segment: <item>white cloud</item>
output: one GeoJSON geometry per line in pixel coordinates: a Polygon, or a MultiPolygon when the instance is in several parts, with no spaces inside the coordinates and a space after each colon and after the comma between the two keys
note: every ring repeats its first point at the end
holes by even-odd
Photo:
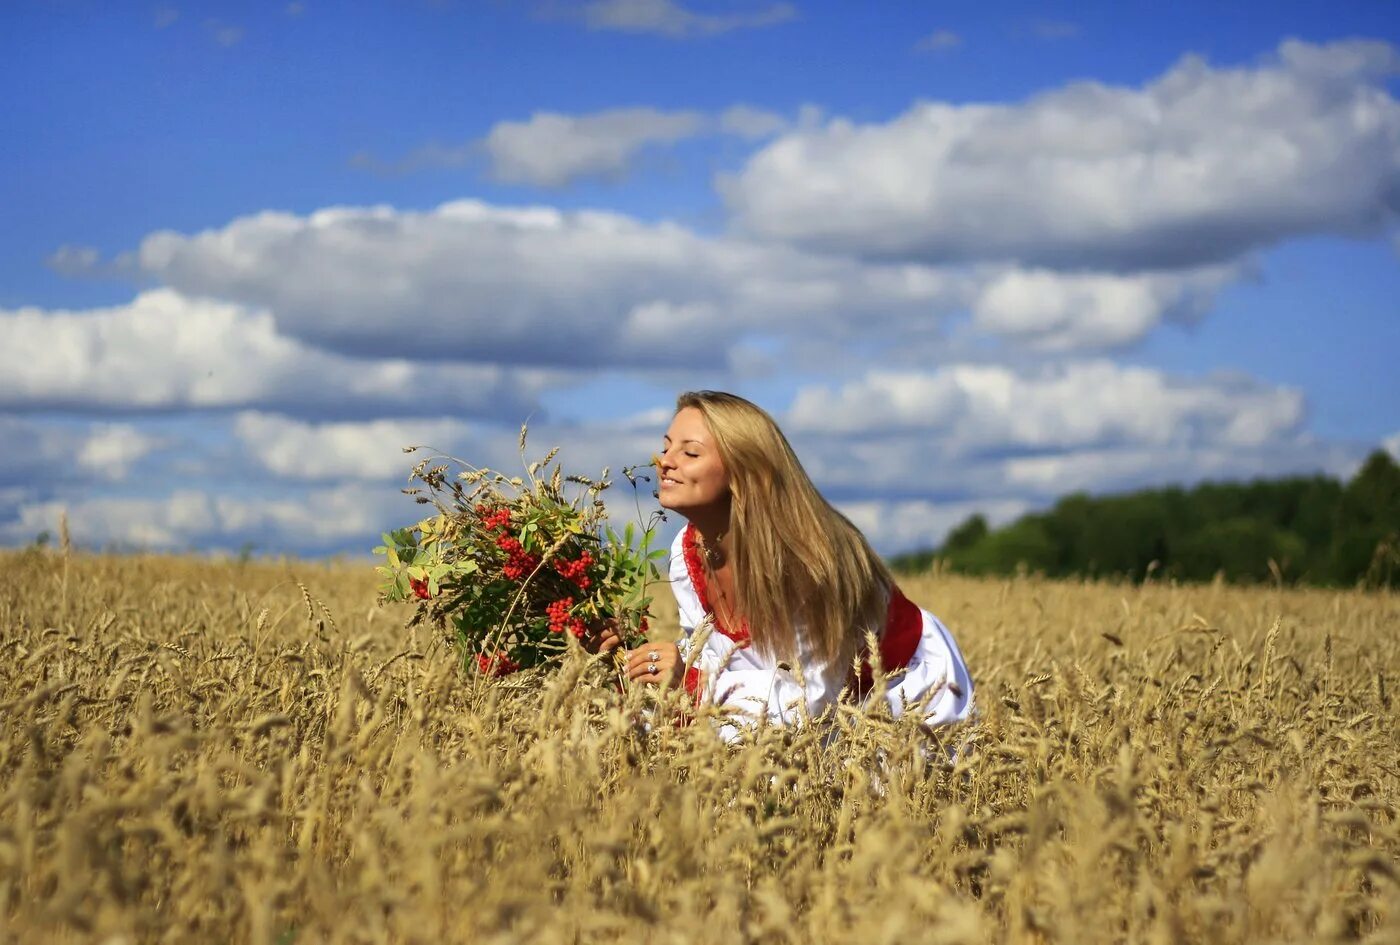
{"type": "Polygon", "coordinates": [[[577,116],[539,111],[526,122],[500,122],[491,129],[481,144],[490,159],[493,176],[500,181],[555,187],[586,177],[616,177],[624,172],[635,155],[649,145],[668,144],[700,134],[706,125],[705,115],[691,111],[665,112],[649,108],[624,108],[577,116]]]}
{"type": "Polygon", "coordinates": [[[138,253],[142,268],[187,295],[221,298],[275,313],[277,331],[346,354],[582,367],[717,367],[747,331],[781,336],[905,331],[912,319],[926,324],[968,303],[973,288],[968,273],[907,264],[882,265],[804,253],[787,247],[699,235],[674,223],[643,223],[619,214],[591,211],[566,213],[545,207],[504,208],[462,200],[423,213],[386,208],[327,208],[305,217],[269,212],[237,219],[223,228],[188,236],[166,231],[145,238],[138,253]]]}
{"type": "Polygon", "coordinates": [[[1226,261],[1255,248],[1305,233],[1376,234],[1400,214],[1400,105],[1386,90],[1385,78],[1400,68],[1400,54],[1383,42],[1350,41],[1321,46],[1287,40],[1268,61],[1246,68],[1216,68],[1190,55],[1140,90],[1082,81],[1012,105],[922,102],[886,123],[860,124],[841,119],[791,131],[765,147],[721,187],[737,222],[752,232],[829,251],[936,261],[975,259],[1104,269],[1183,267],[1226,261]]]}
{"type": "Polygon", "coordinates": [[[925,36],[915,44],[915,50],[922,52],[941,52],[959,47],[963,41],[961,36],[955,32],[945,29],[939,29],[925,36]]]}
{"type": "MultiPolygon", "coordinates": [[[[967,310],[972,328],[1041,351],[1106,349],[1138,341],[1164,319],[1191,321],[1203,316],[1219,288],[1243,270],[1238,264],[1135,274],[869,261],[728,235],[706,236],[671,222],[650,223],[603,210],[563,212],[548,206],[502,207],[466,199],[425,211],[401,211],[391,207],[331,207],[303,216],[265,211],[198,234],[155,232],[122,259],[188,296],[223,299],[270,313],[281,336],[350,356],[564,367],[717,368],[739,356],[749,338],[851,340],[909,350],[941,339],[943,317],[967,310]]],[[[88,266],[103,267],[88,254],[71,252],[88,266]]]]}
{"type": "Polygon", "coordinates": [[[11,416],[0,416],[0,442],[5,446],[0,452],[0,484],[24,484],[32,488],[67,482],[101,480],[113,482],[126,479],[133,465],[164,444],[161,438],[147,434],[130,425],[101,423],[60,425],[11,416]]]}
{"type": "Polygon", "coordinates": [[[1153,272],[1122,275],[1107,273],[1061,273],[1043,269],[1011,269],[1003,271],[982,287],[972,305],[974,327],[989,333],[1017,340],[1040,350],[1057,351],[1121,346],[1141,339],[1165,318],[1192,323],[1206,314],[1219,288],[1238,277],[1237,267],[1221,265],[1176,272],[1153,272]]]}
{"type": "Polygon", "coordinates": [[[100,252],[94,247],[64,244],[46,258],[45,262],[53,271],[66,276],[87,275],[101,264],[100,252]]]}
{"type": "Polygon", "coordinates": [[[1396,460],[1400,461],[1400,430],[1381,441],[1382,443],[1382,448],[1391,454],[1396,460]]]}
{"type": "Polygon", "coordinates": [[[1021,499],[997,499],[984,501],[937,502],[926,500],[887,501],[875,500],[839,502],[835,504],[871,541],[876,550],[885,553],[925,549],[941,545],[948,532],[974,514],[984,514],[992,528],[1007,523],[1030,510],[1030,505],[1021,499]]]}
{"type": "Polygon", "coordinates": [[[668,409],[665,414],[582,426],[531,424],[525,459],[518,451],[518,428],[466,424],[452,419],[309,423],[274,414],[246,413],[239,416],[234,428],[242,451],[267,472],[287,480],[359,480],[384,481],[405,478],[411,467],[430,453],[404,454],[403,447],[417,446],[511,475],[523,475],[524,463],[541,458],[556,446],[566,473],[597,477],[606,466],[618,479],[623,466],[647,463],[671,417],[668,409]]]}
{"type": "MultiPolygon", "coordinates": [[[[271,314],[230,303],[187,297],[168,289],[144,292],[127,305],[81,312],[27,308],[0,313],[0,409],[74,409],[103,412],[262,407],[303,415],[461,412],[479,415],[516,416],[529,412],[542,377],[485,366],[425,364],[393,359],[356,359],[313,350],[281,333],[271,314]]],[[[108,443],[92,455],[119,455],[124,448],[108,443]]],[[[422,331],[398,324],[397,331],[422,331]]]]}
{"type": "Polygon", "coordinates": [[[144,432],[129,424],[102,424],[96,426],[93,433],[83,442],[76,455],[76,461],[79,466],[97,476],[109,479],[125,479],[132,465],[142,459],[164,443],[160,438],[144,432]]]}
{"type": "Polygon", "coordinates": [[[61,513],[68,516],[74,542],[83,547],[118,546],[155,550],[182,549],[188,547],[237,547],[247,542],[271,552],[298,549],[309,552],[340,550],[360,544],[366,554],[387,522],[414,520],[414,504],[396,491],[350,484],[279,497],[243,498],[186,488],[158,498],[113,496],[21,502],[8,520],[0,521],[0,541],[15,544],[31,540],[38,532],[55,530],[61,513]]]}
{"type": "Polygon", "coordinates": [[[644,33],[652,33],[678,38],[716,35],[736,30],[767,27],[788,21],[796,17],[796,8],[790,3],[782,2],[765,5],[748,12],[725,14],[708,14],[695,12],[675,0],[590,0],[580,9],[583,21],[589,29],[644,33]]]}
{"type": "Polygon", "coordinates": [[[367,151],[358,152],[351,156],[348,163],[353,168],[384,175],[406,174],[427,169],[454,168],[465,167],[478,161],[482,156],[481,143],[474,141],[463,144],[445,144],[438,142],[430,142],[417,148],[397,161],[384,160],[367,151]]]}
{"type": "Polygon", "coordinates": [[[753,140],[771,136],[791,125],[783,116],[740,103],[714,115],[692,110],[666,111],[644,107],[612,109],[577,115],[540,111],[524,121],[498,121],[482,139],[462,144],[428,143],[397,161],[385,161],[365,152],[354,155],[350,162],[353,167],[385,174],[401,174],[429,168],[459,168],[485,161],[491,176],[500,182],[558,188],[584,179],[621,180],[642,152],[701,136],[728,135],[753,140]]]}
{"type": "Polygon", "coordinates": [[[1211,480],[1220,481],[1321,473],[1344,479],[1357,463],[1356,451],[1338,444],[1325,444],[1306,437],[1245,448],[1228,444],[1200,444],[1181,449],[1165,449],[1139,445],[1116,449],[1093,449],[1054,455],[1019,457],[1006,460],[1003,470],[1003,488],[1013,492],[1038,494],[1048,499],[1072,492],[1112,492],[1173,484],[1190,484],[1211,480]]]}
{"type": "Polygon", "coordinates": [[[719,132],[749,139],[757,139],[767,137],[786,129],[791,124],[788,120],[776,113],[745,104],[737,104],[729,107],[718,115],[717,125],[719,132]]]}
{"type": "MultiPolygon", "coordinates": [[[[813,387],[800,392],[781,419],[803,463],[826,495],[841,504],[877,503],[877,508],[896,508],[902,503],[994,509],[997,502],[1043,505],[1071,491],[1110,492],[1204,481],[1320,473],[1345,477],[1362,455],[1354,445],[1320,442],[1301,429],[1305,405],[1300,392],[1238,377],[1173,378],[1158,371],[1095,361],[1019,373],[998,366],[958,365],[928,372],[873,372],[845,387],[813,387]]],[[[873,536],[882,543],[898,533],[897,511],[891,511],[887,531],[873,536]]]]}
{"type": "Polygon", "coordinates": [[[271,414],[251,412],[238,415],[234,429],[246,452],[265,469],[281,478],[315,480],[345,478],[380,480],[404,477],[418,457],[405,455],[403,449],[410,446],[425,446],[451,453],[473,433],[473,426],[449,419],[353,421],[313,424],[271,414]]]}
{"type": "Polygon", "coordinates": [[[862,378],[837,388],[811,387],[800,391],[787,414],[793,429],[814,434],[871,436],[891,432],[928,439],[943,457],[1018,450],[1067,451],[1126,444],[1166,447],[1200,444],[1247,449],[1290,438],[1298,432],[1305,412],[1301,392],[1232,377],[1183,382],[1150,368],[1122,366],[1103,360],[1054,366],[1026,376],[995,365],[955,365],[928,372],[871,371],[862,378]]]}

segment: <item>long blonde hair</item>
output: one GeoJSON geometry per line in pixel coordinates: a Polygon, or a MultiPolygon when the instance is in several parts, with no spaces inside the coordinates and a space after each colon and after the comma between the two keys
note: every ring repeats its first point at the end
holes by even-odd
{"type": "Polygon", "coordinates": [[[736,395],[708,390],[682,393],[675,409],[695,408],[701,412],[731,481],[729,542],[738,609],[747,622],[754,646],[771,657],[796,657],[799,623],[809,651],[826,662],[850,658],[867,630],[877,634],[883,629],[892,577],[859,530],[820,495],[775,421],[760,407],[736,395]]]}

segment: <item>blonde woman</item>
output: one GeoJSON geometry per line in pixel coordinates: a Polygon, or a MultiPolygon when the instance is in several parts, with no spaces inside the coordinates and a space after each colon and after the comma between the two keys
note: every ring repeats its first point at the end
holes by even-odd
{"type": "MultiPolygon", "coordinates": [[[[844,690],[865,699],[871,684],[867,631],[878,639],[879,663],[892,678],[885,695],[895,715],[915,705],[930,725],[966,719],[972,708],[972,682],[951,633],[932,615],[909,602],[859,531],[819,495],[773,418],[755,404],[729,393],[701,391],[681,394],[658,461],[660,504],[689,520],[672,547],[670,574],[684,636],[678,643],[652,642],[627,653],[627,676],[637,684],[683,685],[697,700],[723,706],[734,715],[724,734],[734,738],[745,721],[790,724],[822,714],[844,690]]],[[[601,648],[614,649],[617,639],[609,632],[601,648]]]]}

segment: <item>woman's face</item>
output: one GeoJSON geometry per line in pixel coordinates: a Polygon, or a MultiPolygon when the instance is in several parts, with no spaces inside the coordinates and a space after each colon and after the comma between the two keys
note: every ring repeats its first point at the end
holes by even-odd
{"type": "Polygon", "coordinates": [[[658,491],[660,505],[685,515],[693,511],[719,507],[730,500],[730,477],[725,469],[714,441],[699,410],[688,406],[677,413],[663,439],[658,468],[660,480],[658,491]]]}

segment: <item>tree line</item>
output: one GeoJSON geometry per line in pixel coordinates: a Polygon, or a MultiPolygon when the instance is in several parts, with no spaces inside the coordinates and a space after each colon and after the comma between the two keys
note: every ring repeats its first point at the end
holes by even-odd
{"type": "Polygon", "coordinates": [[[1024,569],[1054,577],[1116,576],[1141,580],[1150,575],[1187,580],[1275,581],[1289,584],[1400,586],[1400,467],[1388,452],[1377,450],[1348,482],[1321,475],[1235,483],[1206,483],[1190,488],[1169,487],[1094,498],[1081,492],[1063,497],[1048,511],[1026,515],[1003,527],[991,528],[983,515],[973,515],[952,530],[941,547],[897,556],[890,561],[895,571],[924,572],[937,560],[951,570],[975,574],[1009,574],[1024,569]]]}

